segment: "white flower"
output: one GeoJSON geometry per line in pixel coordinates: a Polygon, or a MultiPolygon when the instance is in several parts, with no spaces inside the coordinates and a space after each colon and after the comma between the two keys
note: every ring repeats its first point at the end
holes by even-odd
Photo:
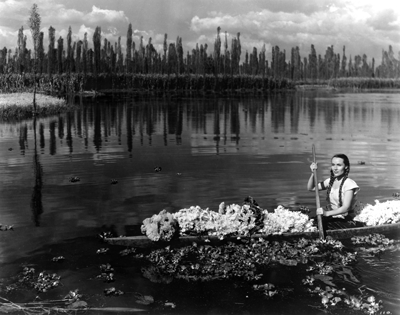
{"type": "Polygon", "coordinates": [[[264,210],[264,226],[262,232],[268,235],[271,234],[276,234],[300,232],[312,232],[317,231],[317,228],[312,225],[313,221],[306,215],[300,212],[294,212],[284,208],[283,206],[279,205],[274,211],[274,213],[269,213],[264,210]]]}
{"type": "Polygon", "coordinates": [[[368,226],[372,226],[385,224],[396,223],[400,221],[400,200],[389,200],[385,202],[381,203],[377,200],[375,200],[375,205],[367,204],[361,211],[354,219],[356,221],[363,222],[368,226]]]}

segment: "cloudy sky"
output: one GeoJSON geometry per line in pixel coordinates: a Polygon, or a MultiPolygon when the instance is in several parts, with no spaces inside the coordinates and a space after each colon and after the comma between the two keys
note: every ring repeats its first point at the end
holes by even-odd
{"type": "Polygon", "coordinates": [[[374,57],[379,64],[383,49],[387,50],[391,44],[396,58],[399,58],[400,44],[400,0],[206,0],[33,0],[0,0],[0,47],[15,48],[17,44],[17,34],[22,25],[28,38],[28,49],[32,43],[28,23],[29,11],[33,3],[37,3],[42,20],[41,27],[45,35],[45,45],[47,45],[48,31],[50,25],[56,29],[56,39],[61,36],[65,39],[71,25],[74,40],[82,39],[86,31],[92,48],[91,39],[96,26],[101,26],[102,36],[115,43],[121,35],[121,42],[125,48],[127,27],[131,22],[134,32],[134,41],[138,45],[140,36],[144,36],[145,43],[151,36],[154,47],[161,52],[165,32],[169,41],[175,41],[177,36],[182,37],[185,52],[196,47],[196,43],[210,46],[208,52],[212,51],[217,27],[220,26],[224,36],[227,31],[229,48],[232,37],[241,32],[242,51],[252,51],[255,46],[259,51],[265,43],[269,61],[271,47],[277,45],[282,49],[286,49],[288,58],[292,47],[299,46],[302,58],[308,56],[311,44],[315,45],[318,54],[324,55],[326,47],[333,45],[336,53],[341,53],[345,45],[347,57],[366,53],[369,61],[374,57]]]}

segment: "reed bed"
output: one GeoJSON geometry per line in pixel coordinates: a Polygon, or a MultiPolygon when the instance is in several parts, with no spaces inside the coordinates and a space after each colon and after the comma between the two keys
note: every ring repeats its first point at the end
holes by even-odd
{"type": "MultiPolygon", "coordinates": [[[[33,93],[24,92],[26,93],[16,93],[0,94],[0,116],[2,119],[21,118],[31,118],[34,114],[33,97],[33,93]]],[[[40,116],[55,114],[68,108],[66,100],[51,96],[48,95],[36,94],[36,114],[40,116]]]]}
{"type": "Polygon", "coordinates": [[[400,88],[400,78],[388,78],[354,77],[349,77],[345,78],[336,78],[329,81],[329,86],[336,88],[341,88],[362,89],[396,89],[400,88]]]}
{"type": "Polygon", "coordinates": [[[244,74],[236,75],[188,74],[160,74],[156,73],[150,74],[126,73],[103,73],[98,75],[92,74],[76,74],[78,73],[49,75],[45,74],[35,76],[29,73],[21,75],[16,74],[6,75],[0,75],[0,93],[19,92],[32,92],[35,83],[38,91],[46,93],[62,95],[78,93],[86,91],[102,91],[106,90],[121,91],[189,91],[193,92],[210,91],[218,92],[233,91],[268,91],[294,89],[294,83],[290,80],[273,78],[268,76],[258,75],[248,75],[244,74]]]}

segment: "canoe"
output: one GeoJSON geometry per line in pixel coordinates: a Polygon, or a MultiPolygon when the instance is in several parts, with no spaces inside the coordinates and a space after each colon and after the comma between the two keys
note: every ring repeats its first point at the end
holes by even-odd
{"type": "MultiPolygon", "coordinates": [[[[111,245],[115,245],[131,247],[152,248],[156,247],[160,248],[168,246],[178,247],[192,244],[194,241],[198,244],[209,244],[216,245],[225,243],[231,241],[240,241],[247,240],[251,238],[262,238],[270,240],[286,240],[304,238],[314,239],[319,238],[319,232],[302,232],[300,233],[285,233],[277,235],[272,235],[254,234],[250,236],[238,238],[234,236],[226,237],[221,241],[217,236],[182,236],[169,242],[163,241],[151,241],[148,237],[143,235],[139,236],[124,236],[120,237],[104,238],[105,242],[111,245]]],[[[354,236],[362,236],[376,233],[385,235],[396,236],[400,234],[400,223],[372,226],[358,227],[342,229],[328,230],[326,231],[325,235],[339,240],[348,239],[354,236]]]]}

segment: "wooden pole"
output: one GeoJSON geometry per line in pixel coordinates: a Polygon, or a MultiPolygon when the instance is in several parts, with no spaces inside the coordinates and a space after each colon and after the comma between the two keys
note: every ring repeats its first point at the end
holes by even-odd
{"type": "MultiPolygon", "coordinates": [[[[315,189],[316,199],[316,207],[317,209],[320,208],[320,203],[318,187],[317,172],[314,168],[313,174],[314,178],[315,189]]],[[[321,239],[324,239],[324,232],[323,228],[322,219],[321,215],[317,215],[317,219],[318,225],[319,235],[321,239]]],[[[312,146],[313,162],[316,163],[316,156],[314,143],[312,146]]]]}

